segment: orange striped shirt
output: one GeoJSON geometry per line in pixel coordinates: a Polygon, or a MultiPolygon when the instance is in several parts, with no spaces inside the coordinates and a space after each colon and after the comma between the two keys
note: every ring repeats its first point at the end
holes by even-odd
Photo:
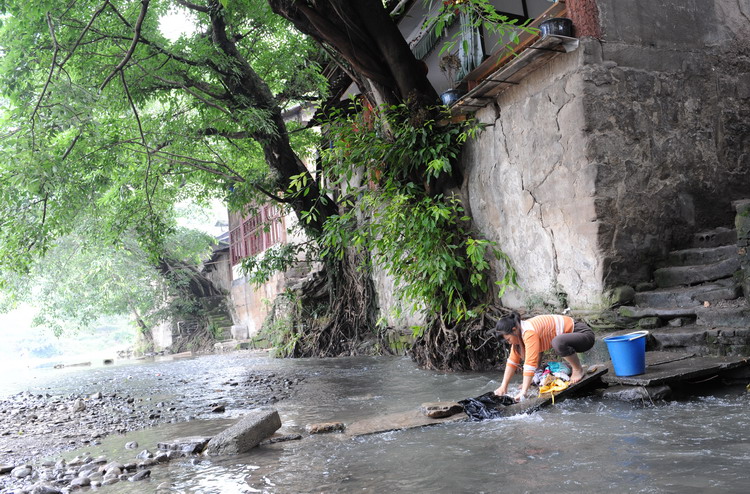
{"type": "MultiPolygon", "coordinates": [[[[533,376],[539,364],[540,353],[550,349],[552,345],[552,339],[561,334],[573,332],[574,320],[568,316],[554,315],[540,315],[521,322],[521,333],[525,348],[525,359],[523,367],[523,375],[533,376]]],[[[521,356],[516,352],[515,347],[511,347],[511,351],[506,364],[518,368],[520,368],[521,356]]]]}

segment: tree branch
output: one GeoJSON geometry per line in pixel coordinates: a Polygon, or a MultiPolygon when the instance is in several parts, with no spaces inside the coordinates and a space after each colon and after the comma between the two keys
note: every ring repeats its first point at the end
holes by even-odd
{"type": "Polygon", "coordinates": [[[209,91],[210,88],[206,89],[207,85],[190,80],[186,84],[180,81],[175,81],[164,78],[155,74],[149,74],[149,72],[137,62],[135,64],[145,73],[164,83],[172,88],[178,88],[183,90],[205,104],[214,108],[230,116],[232,116],[231,112],[217,104],[210,101],[191,90],[190,87],[195,87],[209,96],[219,99],[228,99],[228,95],[217,95],[209,91]]]}
{"type": "Polygon", "coordinates": [[[130,46],[123,59],[113,71],[106,78],[99,88],[100,93],[104,89],[111,79],[115,76],[117,72],[122,70],[128,62],[132,56],[139,40],[143,22],[147,13],[150,0],[141,0],[141,9],[135,26],[133,39],[130,46]]]}
{"type": "Polygon", "coordinates": [[[53,75],[59,51],[59,45],[55,34],[51,16],[48,12],[46,16],[49,31],[53,42],[54,48],[52,59],[49,72],[41,93],[33,110],[30,118],[31,122],[32,145],[32,149],[34,149],[35,123],[34,121],[37,113],[40,107],[41,103],[45,96],[53,75]]]}
{"type": "Polygon", "coordinates": [[[81,136],[80,132],[73,140],[66,150],[62,157],[61,156],[61,161],[64,161],[70,153],[81,136]]]}
{"type": "Polygon", "coordinates": [[[82,31],[80,35],[74,44],[71,48],[70,51],[63,61],[59,64],[60,68],[70,59],[77,48],[81,43],[83,38],[93,24],[96,18],[102,13],[109,3],[109,0],[105,0],[101,7],[96,11],[82,31]]]}
{"type": "Polygon", "coordinates": [[[181,5],[190,10],[192,10],[204,13],[209,13],[209,8],[205,6],[202,6],[191,3],[184,0],[176,0],[177,3],[181,5]]]}

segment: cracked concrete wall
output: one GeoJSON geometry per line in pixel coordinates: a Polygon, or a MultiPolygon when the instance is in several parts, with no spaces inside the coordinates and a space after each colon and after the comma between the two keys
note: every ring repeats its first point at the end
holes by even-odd
{"type": "Polygon", "coordinates": [[[730,202],[750,196],[750,3],[745,0],[598,0],[604,38],[584,42],[584,109],[588,126],[587,158],[598,170],[596,182],[596,215],[600,220],[600,247],[604,262],[604,282],[609,285],[649,281],[654,267],[669,249],[685,247],[690,234],[719,226],[731,226],[735,214],[730,202]]]}
{"type": "Polygon", "coordinates": [[[492,106],[478,112],[479,119],[491,125],[465,152],[463,163],[466,180],[463,189],[475,221],[475,226],[509,255],[518,273],[522,289],[509,292],[502,300],[508,306],[568,305],[577,308],[599,305],[607,287],[648,280],[656,263],[671,249],[678,247],[695,231],[732,224],[732,201],[750,196],[750,6],[746,0],[597,0],[603,39],[584,38],[578,51],[558,56],[525,78],[522,83],[505,90],[492,106]]]}
{"type": "Polygon", "coordinates": [[[466,148],[463,158],[465,178],[463,194],[468,200],[475,225],[485,237],[496,242],[510,258],[517,272],[521,289],[508,290],[502,301],[509,307],[556,306],[588,307],[599,304],[602,291],[602,264],[598,248],[598,225],[594,204],[596,168],[590,164],[585,152],[586,126],[582,96],[584,81],[579,73],[583,58],[582,49],[571,53],[559,55],[524,79],[523,83],[506,89],[493,105],[478,112],[477,117],[491,126],[466,148]]]}

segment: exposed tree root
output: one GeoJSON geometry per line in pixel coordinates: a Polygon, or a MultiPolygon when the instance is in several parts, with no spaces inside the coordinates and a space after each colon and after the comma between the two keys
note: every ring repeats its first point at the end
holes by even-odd
{"type": "Polygon", "coordinates": [[[363,267],[361,256],[348,252],[342,261],[327,264],[322,276],[315,276],[298,291],[299,299],[292,312],[291,328],[286,355],[293,357],[326,357],[354,355],[363,339],[374,336],[373,331],[376,314],[374,306],[374,288],[369,274],[363,267]]]}
{"type": "Polygon", "coordinates": [[[447,327],[441,319],[436,319],[430,323],[421,337],[417,339],[410,352],[413,359],[422,367],[439,370],[450,370],[461,371],[472,370],[476,371],[496,369],[505,359],[505,351],[501,340],[490,333],[497,319],[509,313],[509,310],[499,307],[491,307],[477,319],[467,320],[453,327],[447,327]]]}

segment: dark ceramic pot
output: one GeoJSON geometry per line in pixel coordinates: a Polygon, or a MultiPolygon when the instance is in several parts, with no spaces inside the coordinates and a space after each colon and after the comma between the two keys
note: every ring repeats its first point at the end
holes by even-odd
{"type": "Polygon", "coordinates": [[[542,38],[543,38],[549,35],[557,35],[571,37],[573,25],[571,19],[567,18],[552,18],[544,21],[540,24],[540,33],[542,38]]]}
{"type": "Polygon", "coordinates": [[[446,106],[451,106],[461,98],[462,92],[457,89],[451,89],[441,93],[440,97],[442,104],[446,106]]]}

